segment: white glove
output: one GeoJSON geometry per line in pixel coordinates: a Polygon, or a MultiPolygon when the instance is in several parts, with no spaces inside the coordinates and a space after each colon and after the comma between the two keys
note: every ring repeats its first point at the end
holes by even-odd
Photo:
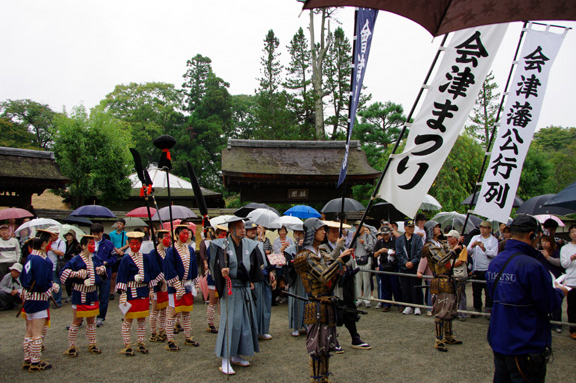
{"type": "Polygon", "coordinates": [[[135,274],[134,280],[138,283],[142,283],[144,279],[142,275],[138,274],[136,276],[135,274]]]}
{"type": "Polygon", "coordinates": [[[96,268],[96,273],[99,275],[103,275],[106,271],[106,267],[104,266],[100,266],[96,268]]]}
{"type": "Polygon", "coordinates": [[[92,285],[91,281],[89,278],[84,280],[84,285],[88,287],[92,285]]]}
{"type": "Polygon", "coordinates": [[[58,284],[54,283],[52,285],[52,291],[56,293],[58,293],[60,290],[60,286],[58,284]]]}

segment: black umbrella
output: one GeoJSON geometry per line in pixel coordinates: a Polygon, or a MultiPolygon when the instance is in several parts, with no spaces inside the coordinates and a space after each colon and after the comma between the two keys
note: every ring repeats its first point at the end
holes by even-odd
{"type": "Polygon", "coordinates": [[[576,210],[576,181],[565,188],[552,198],[549,199],[543,206],[553,206],[576,210]]]}
{"type": "Polygon", "coordinates": [[[239,217],[247,217],[247,215],[251,212],[256,209],[261,208],[273,211],[275,213],[279,216],[282,215],[276,209],[267,205],[263,203],[257,203],[251,202],[253,203],[248,203],[248,204],[235,211],[234,214],[235,215],[239,217]]]}
{"type": "MultiPolygon", "coordinates": [[[[476,193],[473,203],[471,202],[472,200],[472,194],[468,196],[465,200],[461,202],[461,205],[476,205],[478,201],[478,197],[480,193],[476,193]]],[[[516,196],[515,196],[514,200],[513,207],[516,208],[520,207],[524,202],[520,197],[516,196]]]]}
{"type": "Polygon", "coordinates": [[[87,218],[79,216],[74,216],[70,215],[62,220],[62,222],[84,226],[90,226],[92,225],[92,221],[87,218]]]}
{"type": "MultiPolygon", "coordinates": [[[[340,213],[342,210],[342,198],[337,198],[331,200],[325,204],[321,211],[323,213],[340,213]]],[[[365,210],[365,207],[359,202],[351,198],[345,198],[344,205],[344,212],[354,212],[358,211],[365,210]]]]}
{"type": "Polygon", "coordinates": [[[552,198],[556,196],[556,194],[546,194],[534,197],[533,197],[524,202],[517,210],[517,214],[527,214],[532,215],[547,214],[551,214],[564,216],[570,214],[576,213],[576,210],[555,206],[549,206],[543,205],[546,203],[552,198]]]}
{"type": "Polygon", "coordinates": [[[402,221],[406,218],[406,215],[398,210],[391,203],[383,201],[385,202],[380,202],[373,205],[369,212],[372,217],[379,221],[381,220],[385,220],[389,222],[402,221]]]}

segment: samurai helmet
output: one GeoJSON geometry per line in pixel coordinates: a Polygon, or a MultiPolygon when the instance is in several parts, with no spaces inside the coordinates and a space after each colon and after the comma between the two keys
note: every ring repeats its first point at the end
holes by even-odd
{"type": "Polygon", "coordinates": [[[326,226],[324,222],[317,218],[310,218],[305,221],[303,225],[304,231],[304,237],[303,246],[313,245],[314,240],[316,231],[322,227],[326,226]]]}
{"type": "Polygon", "coordinates": [[[433,229],[437,226],[441,226],[441,224],[436,221],[429,221],[425,223],[424,228],[426,233],[426,237],[428,241],[433,239],[433,229]]]}

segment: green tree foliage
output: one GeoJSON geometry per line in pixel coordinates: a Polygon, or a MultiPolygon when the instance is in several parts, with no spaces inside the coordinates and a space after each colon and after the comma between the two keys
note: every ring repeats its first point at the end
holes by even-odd
{"type": "Polygon", "coordinates": [[[472,113],[470,117],[471,124],[466,126],[466,132],[483,144],[486,151],[488,151],[487,147],[492,129],[496,121],[500,99],[500,93],[497,93],[498,86],[494,81],[494,77],[491,71],[483,83],[482,87],[475,102],[472,113]]]}
{"type": "Polygon", "coordinates": [[[280,43],[273,30],[269,30],[264,41],[263,55],[261,58],[261,76],[258,80],[260,85],[256,93],[256,100],[257,104],[256,115],[256,121],[257,126],[253,131],[253,138],[260,139],[289,139],[294,137],[294,129],[295,121],[294,114],[288,107],[289,96],[286,91],[280,89],[282,82],[282,73],[283,67],[280,63],[279,59],[280,55],[278,48],[280,43]]]}
{"type": "Polygon", "coordinates": [[[360,140],[363,149],[365,150],[369,163],[378,170],[383,170],[380,166],[384,154],[390,145],[396,142],[402,127],[406,120],[402,106],[389,101],[385,103],[377,102],[370,105],[364,110],[358,112],[360,118],[360,123],[356,123],[351,138],[360,140]]]}
{"type": "Polygon", "coordinates": [[[231,138],[244,139],[253,139],[258,137],[258,118],[259,106],[257,100],[257,96],[247,95],[232,95],[230,99],[231,100],[232,118],[232,127],[231,138]]]}
{"type": "Polygon", "coordinates": [[[311,54],[308,40],[305,35],[303,29],[299,28],[287,47],[290,57],[290,62],[286,68],[288,73],[285,81],[283,85],[288,91],[290,96],[288,106],[297,119],[297,123],[301,128],[302,132],[311,132],[315,136],[314,123],[315,125],[314,100],[311,83],[311,54]]]}
{"type": "Polygon", "coordinates": [[[0,146],[27,149],[39,149],[35,142],[36,137],[23,126],[19,124],[15,124],[11,121],[4,118],[0,118],[0,146]]]}
{"type": "Polygon", "coordinates": [[[331,114],[326,120],[326,124],[332,127],[330,136],[332,140],[345,138],[348,122],[348,110],[350,86],[352,70],[351,65],[352,62],[351,45],[342,28],[339,26],[329,38],[333,43],[329,46],[325,68],[325,81],[327,89],[329,93],[329,104],[332,107],[331,114]]]}
{"type": "MultiPolygon", "coordinates": [[[[221,171],[221,150],[225,147],[227,140],[233,133],[232,116],[232,104],[230,95],[227,89],[230,85],[210,71],[204,85],[205,93],[198,103],[189,119],[189,126],[177,140],[175,151],[181,150],[186,153],[185,158],[191,161],[200,183],[205,187],[217,190],[222,190],[221,171]]],[[[187,174],[184,161],[175,162],[174,172],[178,174],[187,174]]]]}
{"type": "Polygon", "coordinates": [[[42,149],[49,149],[53,146],[54,124],[54,120],[57,114],[56,112],[52,111],[48,105],[39,103],[28,99],[20,100],[8,100],[0,104],[0,117],[11,122],[13,125],[22,127],[34,135],[33,146],[42,149]]]}
{"type": "Polygon", "coordinates": [[[457,211],[465,213],[468,207],[460,204],[464,199],[472,193],[482,164],[484,151],[481,145],[467,134],[462,134],[458,138],[447,159],[440,171],[428,193],[436,198],[443,207],[442,211],[457,211]]]}
{"type": "Polygon", "coordinates": [[[576,127],[565,128],[556,126],[551,126],[540,130],[536,132],[527,155],[526,162],[523,169],[520,183],[521,197],[532,197],[541,194],[556,193],[576,180],[576,169],[573,165],[573,160],[576,153],[576,127]]]}
{"type": "Polygon", "coordinates": [[[71,198],[75,208],[96,198],[104,205],[120,201],[129,196],[131,186],[128,177],[132,168],[130,153],[128,149],[131,142],[130,136],[125,128],[125,124],[111,115],[96,108],[88,115],[83,105],[74,108],[70,116],[62,115],[57,116],[54,122],[58,133],[54,137],[54,151],[56,160],[63,174],[73,180],[62,196],[71,198]]]}
{"type": "Polygon", "coordinates": [[[160,82],[151,82],[149,83],[131,83],[127,85],[119,85],[101,101],[99,107],[116,118],[127,123],[133,142],[133,146],[141,155],[145,164],[151,162],[157,162],[159,158],[158,150],[153,145],[153,140],[164,133],[173,135],[176,130],[182,130],[186,122],[186,118],[181,111],[183,99],[182,93],[176,89],[174,85],[160,82]]]}
{"type": "Polygon", "coordinates": [[[212,74],[211,59],[198,54],[186,62],[187,69],[183,77],[185,81],[182,85],[185,94],[184,107],[185,111],[193,112],[199,104],[201,99],[203,98],[206,92],[206,83],[211,72],[212,74]]]}

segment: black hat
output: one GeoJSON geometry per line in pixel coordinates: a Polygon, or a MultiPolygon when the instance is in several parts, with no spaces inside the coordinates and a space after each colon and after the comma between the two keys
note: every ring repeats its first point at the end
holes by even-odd
{"type": "Polygon", "coordinates": [[[520,232],[524,233],[535,232],[537,233],[542,232],[542,229],[539,221],[534,217],[530,215],[522,214],[515,218],[510,225],[511,232],[520,232]]]}
{"type": "Polygon", "coordinates": [[[247,220],[249,221],[245,221],[245,226],[246,230],[255,229],[258,227],[258,223],[257,225],[254,221],[251,220],[247,220]]]}
{"type": "Polygon", "coordinates": [[[415,224],[413,220],[411,219],[409,219],[404,221],[404,225],[405,227],[408,226],[415,226],[415,224]]]}

